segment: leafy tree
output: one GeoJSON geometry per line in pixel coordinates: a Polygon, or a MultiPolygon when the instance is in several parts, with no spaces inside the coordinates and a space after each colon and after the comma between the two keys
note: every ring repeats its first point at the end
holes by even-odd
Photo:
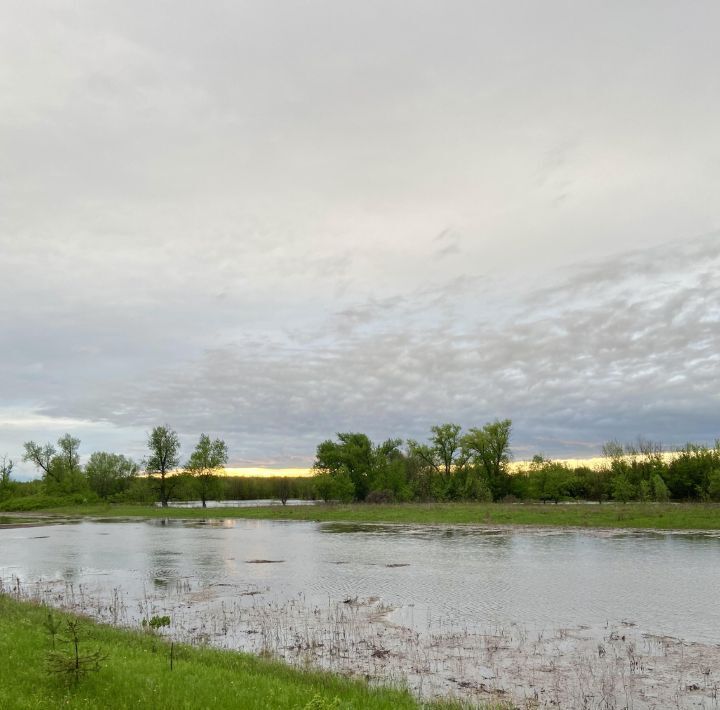
{"type": "Polygon", "coordinates": [[[155,480],[162,507],[167,507],[170,496],[175,483],[172,474],[177,468],[179,464],[180,441],[176,432],[167,426],[158,426],[153,429],[148,438],[148,447],[151,453],[145,463],[146,472],[155,480]]]}
{"type": "Polygon", "coordinates": [[[449,477],[454,468],[464,463],[461,432],[461,426],[454,424],[449,423],[431,427],[431,436],[429,444],[420,444],[413,440],[408,440],[408,446],[410,453],[432,468],[438,473],[449,477]]]}
{"type": "Polygon", "coordinates": [[[636,494],[636,490],[626,474],[624,473],[615,477],[611,486],[613,498],[622,502],[625,503],[634,498],[636,494]]]}
{"type": "Polygon", "coordinates": [[[468,471],[464,479],[462,487],[459,492],[461,498],[473,500],[480,502],[491,502],[493,499],[493,493],[486,481],[475,469],[468,471]]]}
{"type": "Polygon", "coordinates": [[[211,440],[209,436],[203,433],[200,438],[185,467],[186,471],[198,481],[202,507],[207,507],[206,503],[211,490],[216,483],[218,474],[228,461],[228,450],[225,442],[218,438],[211,440]]]}
{"type": "Polygon", "coordinates": [[[713,448],[688,443],[669,464],[665,480],[674,499],[683,499],[706,498],[708,493],[709,478],[711,471],[720,467],[720,446],[717,445],[713,448]]]}
{"type": "Polygon", "coordinates": [[[86,481],[82,473],[79,460],[79,450],[80,440],[66,433],[57,440],[57,449],[50,443],[41,445],[31,441],[24,444],[25,453],[23,457],[24,461],[33,463],[42,473],[43,480],[48,488],[61,491],[65,493],[75,492],[86,488],[86,481]]]}
{"type": "Polygon", "coordinates": [[[102,498],[107,498],[124,492],[129,489],[132,480],[139,472],[139,466],[130,459],[122,455],[104,452],[94,452],[90,457],[85,467],[85,472],[90,489],[102,498]]]}
{"type": "Polygon", "coordinates": [[[142,476],[138,475],[129,478],[127,482],[127,488],[121,493],[114,494],[116,498],[125,501],[149,504],[156,500],[155,488],[154,483],[148,476],[142,476]]]}
{"type": "Polygon", "coordinates": [[[355,489],[351,478],[348,471],[344,467],[334,472],[320,470],[315,476],[316,489],[319,497],[326,502],[335,501],[348,502],[352,501],[355,495],[355,489]]]}
{"type": "Polygon", "coordinates": [[[58,452],[52,464],[53,468],[60,471],[61,489],[67,493],[82,491],[87,489],[87,480],[84,475],[80,464],[79,447],[81,442],[78,438],[74,437],[69,434],[66,434],[58,439],[58,452]]]}
{"type": "Polygon", "coordinates": [[[587,467],[579,467],[575,472],[577,477],[582,480],[585,493],[584,494],[588,500],[595,500],[601,503],[610,496],[610,478],[607,471],[591,469],[587,467]]]}
{"type": "Polygon", "coordinates": [[[407,477],[407,460],[401,449],[402,439],[388,439],[377,446],[373,447],[373,461],[370,485],[371,491],[376,493],[375,499],[383,501],[400,500],[409,500],[412,496],[407,477]]]}
{"type": "Polygon", "coordinates": [[[11,477],[14,466],[14,462],[6,456],[3,456],[0,460],[0,498],[4,498],[10,494],[12,485],[11,477]]]}
{"type": "Polygon", "coordinates": [[[529,481],[528,489],[531,496],[544,502],[550,500],[557,503],[568,495],[572,477],[572,473],[566,466],[561,463],[536,455],[533,459],[528,473],[529,481]]]}
{"type": "Polygon", "coordinates": [[[414,498],[426,501],[432,499],[432,488],[433,478],[438,476],[434,468],[428,466],[425,461],[418,456],[410,445],[404,463],[404,472],[408,487],[414,498]]]}
{"type": "Polygon", "coordinates": [[[463,439],[462,443],[470,458],[481,470],[493,495],[496,500],[507,494],[509,486],[509,476],[507,468],[510,457],[510,437],[512,422],[508,419],[487,423],[482,429],[471,428],[463,439]]]}
{"type": "Polygon", "coordinates": [[[277,498],[280,500],[283,506],[286,505],[287,501],[291,494],[291,484],[288,478],[283,476],[279,476],[277,480],[276,489],[277,498]]]}
{"type": "Polygon", "coordinates": [[[43,479],[47,481],[55,477],[55,472],[52,468],[52,464],[53,460],[56,455],[56,449],[52,444],[48,443],[44,445],[40,445],[35,442],[31,441],[23,444],[25,452],[23,457],[23,461],[32,463],[42,474],[43,479]]]}
{"type": "Polygon", "coordinates": [[[547,468],[547,475],[545,480],[544,495],[544,500],[551,500],[556,504],[562,499],[567,497],[570,483],[571,474],[567,467],[558,462],[551,462],[547,468]]]}
{"type": "Polygon", "coordinates": [[[720,502],[720,468],[715,468],[708,475],[707,498],[711,501],[720,502]]]}
{"type": "Polygon", "coordinates": [[[80,439],[73,437],[69,434],[65,434],[57,440],[58,448],[57,460],[63,468],[67,474],[77,474],[80,470],[79,451],[80,439]]]}
{"type": "MultiPolygon", "coordinates": [[[[327,440],[323,442],[317,447],[316,458],[313,468],[319,473],[325,473],[335,477],[347,476],[352,484],[354,498],[363,501],[369,491],[375,462],[375,458],[372,443],[366,435],[361,433],[337,433],[338,442],[327,440]]],[[[339,489],[345,496],[350,488],[343,482],[339,489]]]]}

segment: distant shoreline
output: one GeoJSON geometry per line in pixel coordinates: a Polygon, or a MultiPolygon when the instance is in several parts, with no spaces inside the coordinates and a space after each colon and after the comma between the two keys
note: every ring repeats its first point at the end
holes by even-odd
{"type": "Polygon", "coordinates": [[[616,503],[598,504],[478,503],[330,504],[300,506],[189,508],[160,508],[144,505],[79,505],[47,510],[17,513],[25,519],[61,517],[99,518],[108,517],[187,519],[260,519],[292,521],[370,523],[392,523],[422,525],[450,524],[455,525],[516,526],[649,530],[672,531],[705,531],[720,530],[720,503],[616,503]]]}

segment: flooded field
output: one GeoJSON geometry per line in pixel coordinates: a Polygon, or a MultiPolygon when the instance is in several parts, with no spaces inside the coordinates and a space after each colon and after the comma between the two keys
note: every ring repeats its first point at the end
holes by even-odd
{"type": "Polygon", "coordinates": [[[497,698],[525,707],[602,708],[720,708],[720,535],[706,534],[330,524],[236,520],[199,522],[175,520],[105,521],[0,528],[0,575],[5,592],[81,611],[116,624],[135,626],[157,614],[172,617],[168,633],[181,640],[273,654],[295,664],[317,666],[387,682],[405,683],[422,696],[452,695],[475,703],[497,698]]]}
{"type": "MultiPolygon", "coordinates": [[[[318,500],[288,499],[284,505],[279,499],[250,499],[248,500],[236,500],[206,501],[205,508],[248,508],[289,505],[290,506],[295,506],[318,505],[318,500]]],[[[168,507],[175,508],[203,508],[201,500],[193,501],[173,501],[169,502],[168,507]]],[[[161,503],[155,503],[156,507],[161,507],[161,503]]]]}

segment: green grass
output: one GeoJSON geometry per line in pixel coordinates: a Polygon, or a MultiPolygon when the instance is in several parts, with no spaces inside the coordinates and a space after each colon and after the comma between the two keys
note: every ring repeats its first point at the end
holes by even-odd
{"type": "MultiPolygon", "coordinates": [[[[324,673],[296,670],[282,663],[235,652],[183,646],[177,647],[174,669],[169,668],[169,643],[153,634],[118,629],[83,620],[79,653],[101,650],[107,657],[98,672],[88,674],[75,686],[45,671],[45,657],[51,646],[51,638],[45,627],[48,611],[45,607],[0,596],[0,706],[4,710],[74,708],[110,708],[199,709],[204,708],[283,709],[344,710],[369,708],[374,709],[401,710],[420,707],[410,694],[400,690],[370,688],[366,683],[324,673]]],[[[53,610],[56,619],[76,618],[53,610]]],[[[437,708],[457,705],[432,705],[437,708]]],[[[58,643],[59,649],[68,647],[58,643]]]]}
{"type": "Polygon", "coordinates": [[[453,503],[435,504],[374,505],[366,504],[283,507],[183,509],[133,505],[78,505],[50,510],[46,513],[75,516],[187,518],[185,519],[234,518],[321,521],[334,521],[421,524],[449,524],[530,525],[584,527],[677,529],[720,529],[720,505],[696,503],[673,504],[641,503],[607,503],[600,505],[506,504],[453,503]]]}

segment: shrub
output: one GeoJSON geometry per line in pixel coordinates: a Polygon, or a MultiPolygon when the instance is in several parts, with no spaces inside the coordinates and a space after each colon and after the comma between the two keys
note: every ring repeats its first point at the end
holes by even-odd
{"type": "Polygon", "coordinates": [[[670,497],[670,491],[662,478],[659,474],[655,474],[651,480],[654,500],[660,502],[667,502],[670,497]]]}
{"type": "Polygon", "coordinates": [[[365,502],[373,504],[383,504],[395,502],[395,497],[392,491],[388,490],[372,490],[366,497],[365,502]]]}
{"type": "Polygon", "coordinates": [[[612,484],[612,494],[614,499],[625,503],[634,498],[636,494],[635,488],[629,480],[627,474],[623,473],[615,477],[615,478],[612,484]]]}
{"type": "Polygon", "coordinates": [[[708,482],[707,495],[710,501],[720,501],[720,467],[711,471],[708,475],[708,482]]]}
{"type": "Polygon", "coordinates": [[[93,494],[85,494],[77,493],[75,494],[62,496],[36,495],[9,499],[0,504],[0,510],[25,512],[60,507],[80,505],[97,502],[98,498],[93,494]]]}

